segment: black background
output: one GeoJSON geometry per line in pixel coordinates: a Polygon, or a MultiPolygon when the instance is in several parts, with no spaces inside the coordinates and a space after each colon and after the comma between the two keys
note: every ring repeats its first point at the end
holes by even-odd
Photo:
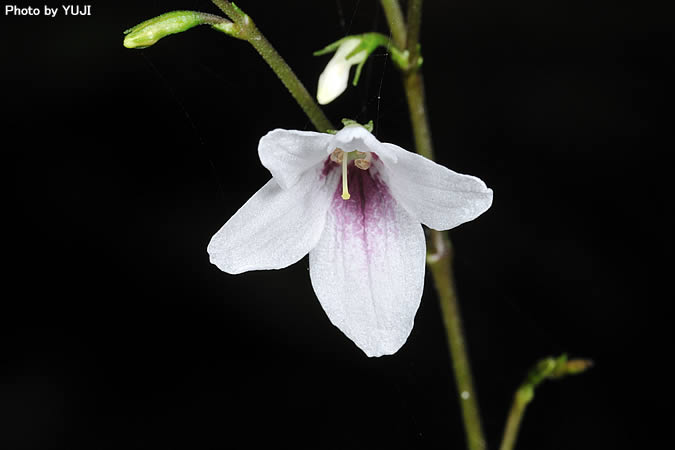
{"type": "MultiPolygon", "coordinates": [[[[1,10],[3,175],[12,185],[3,205],[5,278],[0,325],[0,449],[186,449],[284,447],[326,449],[397,448],[416,449],[462,448],[464,437],[437,300],[429,276],[412,335],[397,355],[370,360],[329,322],[311,290],[307,258],[284,270],[228,276],[209,263],[205,248],[211,236],[270,176],[257,160],[257,141],[272,128],[311,129],[310,123],[249,45],[201,27],[142,51],[122,48],[122,30],[173,8],[218,12],[207,0],[91,2],[91,17],[6,17],[1,10]]],[[[611,2],[459,1],[425,3],[422,38],[429,111],[438,161],[454,170],[479,176],[495,191],[494,204],[484,216],[453,231],[457,285],[489,446],[497,448],[512,394],[530,366],[540,357],[562,354],[593,359],[597,365],[585,375],[543,384],[526,414],[518,443],[520,449],[647,448],[672,445],[673,412],[668,386],[672,356],[671,292],[659,289],[668,274],[672,250],[669,198],[660,174],[673,148],[658,132],[672,126],[671,107],[664,94],[672,81],[673,15],[655,5],[611,2]]],[[[362,0],[262,2],[241,0],[241,4],[313,93],[327,57],[311,57],[312,52],[348,33],[388,30],[377,1],[362,0]]],[[[375,122],[378,139],[413,148],[405,98],[395,66],[379,51],[366,65],[360,84],[324,109],[335,124],[343,117],[375,122]]],[[[42,7],[43,1],[12,3],[42,7]]]]}

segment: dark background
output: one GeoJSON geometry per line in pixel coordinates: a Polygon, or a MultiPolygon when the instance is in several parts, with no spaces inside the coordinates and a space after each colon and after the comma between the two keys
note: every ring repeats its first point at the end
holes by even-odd
{"type": "MultiPolygon", "coordinates": [[[[122,30],[174,8],[218,12],[208,1],[91,1],[91,17],[5,17],[1,19],[3,175],[12,185],[3,205],[5,278],[0,315],[0,449],[209,449],[213,448],[414,449],[463,448],[463,431],[437,300],[429,277],[412,335],[396,356],[369,359],[329,322],[310,288],[307,258],[286,269],[229,276],[210,264],[205,248],[211,236],[270,176],[257,160],[257,141],[272,128],[311,129],[311,125],[250,45],[200,27],[144,50],[122,48],[122,30]]],[[[425,3],[422,38],[429,111],[438,161],[457,171],[481,177],[495,192],[494,206],[482,217],[453,231],[457,283],[488,443],[497,448],[513,392],[536,359],[561,353],[594,359],[596,366],[584,375],[543,384],[525,415],[518,449],[667,448],[673,441],[673,412],[669,387],[672,337],[668,278],[672,253],[671,202],[661,175],[674,148],[659,133],[672,125],[672,107],[665,95],[673,76],[673,15],[656,5],[610,2],[458,1],[425,3]]],[[[329,56],[313,58],[310,53],[348,33],[388,30],[378,2],[365,0],[265,2],[239,1],[312,92],[329,56]]],[[[360,84],[324,109],[336,124],[343,117],[375,122],[378,139],[413,149],[405,99],[394,65],[380,51],[366,65],[360,84]]],[[[38,1],[12,4],[43,7],[38,1]]]]}

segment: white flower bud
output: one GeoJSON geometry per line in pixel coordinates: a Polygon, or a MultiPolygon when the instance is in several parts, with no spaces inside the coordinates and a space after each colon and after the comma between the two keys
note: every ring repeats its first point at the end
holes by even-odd
{"type": "Polygon", "coordinates": [[[348,55],[361,43],[361,39],[357,38],[350,38],[344,40],[340,45],[332,58],[320,76],[318,84],[317,97],[319,104],[328,104],[346,90],[350,70],[351,66],[362,63],[367,58],[368,54],[366,50],[361,51],[354,55],[348,58],[348,55]]]}

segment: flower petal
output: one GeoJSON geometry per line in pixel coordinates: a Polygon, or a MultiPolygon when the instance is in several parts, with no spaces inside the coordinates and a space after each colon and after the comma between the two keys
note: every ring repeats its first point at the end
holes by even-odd
{"type": "Polygon", "coordinates": [[[317,99],[318,103],[323,105],[331,102],[346,90],[351,66],[363,62],[369,54],[365,51],[361,51],[349,58],[346,57],[362,42],[357,38],[350,39],[346,39],[342,42],[322,73],[319,76],[317,92],[317,99]]]}
{"type": "Polygon", "coordinates": [[[357,150],[363,152],[377,152],[382,145],[367,129],[360,125],[348,125],[333,136],[329,136],[330,140],[326,150],[330,153],[336,148],[340,148],[344,151],[349,152],[357,150]]]}
{"type": "Polygon", "coordinates": [[[339,61],[331,60],[319,77],[317,92],[317,100],[320,105],[328,104],[334,100],[346,90],[348,83],[348,79],[351,66],[345,62],[339,61]]]}
{"type": "Polygon", "coordinates": [[[457,173],[422,156],[392,144],[382,143],[376,153],[381,159],[380,171],[393,196],[411,215],[430,228],[438,230],[448,230],[476,218],[488,209],[492,205],[493,192],[477,177],[457,173]]]}
{"type": "Polygon", "coordinates": [[[261,162],[271,173],[273,177],[282,188],[287,189],[294,185],[305,171],[325,160],[327,147],[333,136],[329,134],[307,131],[275,129],[263,136],[259,142],[258,151],[261,162]]]}
{"type": "Polygon", "coordinates": [[[315,246],[320,237],[324,227],[326,212],[330,204],[333,190],[337,180],[337,170],[324,175],[319,167],[303,174],[295,185],[287,189],[282,189],[275,179],[270,180],[243,205],[212,238],[208,248],[211,262],[227,273],[236,274],[251,270],[280,269],[297,262],[315,246]]]}
{"type": "Polygon", "coordinates": [[[368,171],[357,170],[352,166],[349,173],[350,200],[342,200],[340,187],[334,191],[332,204],[327,214],[324,231],[316,247],[310,251],[310,275],[317,297],[332,323],[369,356],[378,356],[395,353],[405,342],[411,331],[423,290],[425,263],[425,240],[421,225],[397,204],[381,181],[373,178],[368,171]]]}

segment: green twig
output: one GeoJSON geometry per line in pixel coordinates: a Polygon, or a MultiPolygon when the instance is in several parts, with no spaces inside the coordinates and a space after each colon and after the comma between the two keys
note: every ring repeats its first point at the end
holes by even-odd
{"type": "MultiPolygon", "coordinates": [[[[446,232],[431,230],[430,237],[430,252],[427,260],[438,294],[452,362],[467,441],[467,447],[471,450],[482,450],[486,448],[485,440],[481,422],[476,392],[473,385],[470,363],[465,343],[460,311],[453,280],[451,243],[446,232]]],[[[415,142],[416,151],[430,160],[434,157],[433,147],[425,102],[424,83],[420,66],[412,63],[403,74],[403,81],[406,93],[415,142]]],[[[395,42],[404,41],[412,62],[416,61],[419,54],[419,39],[421,23],[422,0],[409,0],[408,21],[405,33],[401,31],[398,17],[403,17],[397,1],[381,0],[395,42]]]]}
{"type": "Polygon", "coordinates": [[[500,447],[500,450],[513,450],[516,442],[519,430],[527,405],[533,400],[535,389],[540,383],[546,379],[556,379],[571,375],[582,373],[592,366],[592,361],[585,359],[578,359],[568,360],[566,355],[562,355],[556,358],[550,357],[542,359],[531,369],[526,378],[514,395],[514,399],[508,415],[500,447]]]}
{"type": "Polygon", "coordinates": [[[429,124],[426,111],[424,83],[423,77],[421,71],[413,69],[402,76],[409,108],[411,124],[414,131],[414,137],[416,152],[433,161],[434,154],[429,124]]]}
{"type": "Polygon", "coordinates": [[[422,0],[410,0],[408,4],[407,23],[407,48],[410,53],[410,61],[417,61],[419,54],[419,39],[421,27],[422,7],[422,0]]]}
{"type": "Polygon", "coordinates": [[[401,10],[397,0],[381,0],[381,4],[388,22],[392,34],[392,38],[396,46],[402,49],[406,48],[407,40],[406,33],[406,24],[401,10]]]}
{"type": "MultiPolygon", "coordinates": [[[[417,152],[429,159],[434,159],[434,155],[430,129],[426,110],[424,84],[422,73],[420,67],[415,65],[410,65],[409,70],[404,73],[404,83],[409,107],[412,126],[414,131],[415,143],[417,152]]],[[[419,34],[421,27],[421,20],[422,0],[412,0],[409,2],[407,32],[407,49],[409,52],[409,61],[416,61],[419,55],[419,34]]]]}
{"type": "Polygon", "coordinates": [[[527,391],[521,388],[516,391],[513,402],[508,415],[500,448],[500,450],[512,450],[515,444],[522,419],[529,400],[524,400],[527,395],[527,391]]]}
{"type": "Polygon", "coordinates": [[[284,60],[259,30],[249,16],[229,1],[221,0],[212,0],[232,21],[240,27],[240,38],[248,41],[258,52],[279,78],[319,132],[325,132],[334,127],[304,86],[284,60]]]}
{"type": "Polygon", "coordinates": [[[431,230],[431,239],[434,250],[427,259],[439,298],[443,320],[445,327],[451,358],[467,441],[467,448],[471,450],[482,450],[486,448],[485,440],[481,423],[477,398],[473,383],[472,373],[464,336],[460,309],[454,285],[452,266],[452,249],[447,233],[431,230]]]}

